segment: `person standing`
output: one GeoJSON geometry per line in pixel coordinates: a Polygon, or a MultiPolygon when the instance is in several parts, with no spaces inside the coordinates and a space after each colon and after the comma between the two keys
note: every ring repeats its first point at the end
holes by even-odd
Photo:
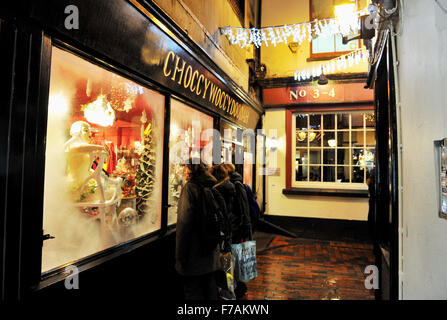
{"type": "MultiPolygon", "coordinates": [[[[250,217],[250,209],[247,194],[244,186],[242,177],[236,170],[234,164],[225,164],[222,166],[227,170],[230,181],[235,186],[235,196],[233,201],[232,214],[232,243],[235,244],[244,242],[248,240],[252,240],[252,229],[250,217]]],[[[235,295],[238,300],[243,299],[247,291],[247,287],[245,283],[241,281],[236,281],[235,295]]]]}
{"type": "Polygon", "coordinates": [[[204,187],[213,187],[217,181],[209,172],[208,168],[201,160],[199,164],[194,164],[192,159],[189,159],[189,163],[184,166],[184,176],[187,181],[182,189],[178,205],[178,215],[176,233],[176,248],[175,253],[176,263],[175,267],[177,272],[182,276],[183,280],[185,300],[218,300],[218,291],[215,276],[215,271],[219,269],[220,248],[217,244],[215,248],[210,250],[205,244],[201,237],[201,220],[203,216],[202,196],[204,187]]]}

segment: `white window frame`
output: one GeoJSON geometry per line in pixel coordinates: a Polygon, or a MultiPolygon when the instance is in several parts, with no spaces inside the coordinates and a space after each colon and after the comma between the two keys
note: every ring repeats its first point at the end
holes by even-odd
{"type": "MultiPolygon", "coordinates": [[[[309,168],[307,176],[308,181],[296,181],[296,148],[307,149],[309,154],[312,149],[316,150],[333,149],[335,150],[335,157],[334,164],[324,165],[323,162],[324,152],[321,152],[321,165],[311,165],[303,166],[308,168],[312,166],[319,166],[321,171],[321,177],[323,180],[323,167],[326,166],[335,168],[335,173],[337,176],[337,167],[342,165],[337,164],[337,149],[340,149],[337,142],[335,148],[331,148],[323,147],[323,139],[321,139],[320,147],[310,147],[309,139],[307,139],[307,147],[297,147],[296,140],[296,115],[300,114],[307,115],[308,127],[310,122],[310,115],[328,115],[349,114],[349,129],[342,129],[338,130],[337,125],[337,117],[334,118],[335,124],[334,129],[328,129],[329,132],[335,132],[335,137],[336,143],[338,138],[337,132],[350,132],[349,137],[349,147],[344,149],[348,149],[350,150],[349,154],[352,155],[352,150],[355,149],[375,149],[370,147],[366,148],[366,132],[374,132],[376,128],[366,128],[366,118],[365,114],[375,112],[370,110],[354,111],[345,110],[347,111],[331,111],[309,112],[292,112],[292,145],[291,160],[292,188],[308,188],[331,189],[358,190],[367,190],[368,188],[366,184],[366,174],[367,170],[364,170],[364,182],[338,182],[309,181],[309,168]],[[363,131],[363,148],[354,148],[352,145],[352,132],[358,132],[363,131]],[[358,113],[364,114],[363,119],[363,129],[352,129],[352,114],[360,114],[358,113]]],[[[352,180],[352,167],[357,167],[352,164],[352,156],[350,156],[349,163],[349,169],[350,181],[352,180]]],[[[324,128],[322,126],[321,132],[325,132],[324,128]]],[[[323,124],[323,117],[321,120],[321,127],[323,124]]],[[[371,166],[366,166],[367,167],[375,167],[375,165],[371,166]]]]}

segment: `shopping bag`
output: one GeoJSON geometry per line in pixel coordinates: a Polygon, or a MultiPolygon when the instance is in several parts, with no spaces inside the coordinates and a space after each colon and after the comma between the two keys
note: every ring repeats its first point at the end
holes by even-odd
{"type": "Polygon", "coordinates": [[[218,287],[219,293],[219,297],[223,300],[235,300],[236,298],[234,291],[234,258],[231,252],[221,253],[220,257],[221,269],[217,271],[216,275],[217,277],[216,282],[218,287]]]}
{"type": "Polygon", "coordinates": [[[256,247],[256,241],[247,241],[237,244],[232,244],[232,253],[235,258],[235,269],[234,267],[236,281],[247,282],[257,277],[256,247]]]}

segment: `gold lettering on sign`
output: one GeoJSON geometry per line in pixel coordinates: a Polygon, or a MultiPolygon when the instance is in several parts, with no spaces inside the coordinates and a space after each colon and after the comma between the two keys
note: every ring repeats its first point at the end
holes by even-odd
{"type": "MultiPolygon", "coordinates": [[[[169,51],[165,59],[163,66],[163,75],[167,78],[173,81],[194,93],[205,101],[208,93],[208,101],[214,105],[215,107],[223,110],[228,114],[245,123],[248,123],[249,111],[247,107],[237,101],[221,88],[210,81],[205,75],[201,73],[172,51],[169,51]]],[[[291,92],[291,100],[293,95],[297,100],[299,93],[297,92],[291,92]]]]}

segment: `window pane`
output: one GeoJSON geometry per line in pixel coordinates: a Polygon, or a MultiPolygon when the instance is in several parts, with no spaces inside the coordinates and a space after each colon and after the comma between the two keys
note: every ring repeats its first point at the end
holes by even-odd
{"type": "Polygon", "coordinates": [[[366,142],[366,147],[375,147],[376,144],[375,139],[375,131],[367,131],[365,132],[366,142]]]}
{"type": "Polygon", "coordinates": [[[308,136],[309,142],[310,147],[321,147],[321,142],[322,144],[321,137],[321,131],[314,131],[312,130],[308,132],[308,136]]]}
{"type": "Polygon", "coordinates": [[[352,143],[352,147],[363,147],[364,145],[364,131],[352,131],[351,134],[352,143]]]}
{"type": "MultiPolygon", "coordinates": [[[[171,103],[170,136],[169,141],[170,155],[169,178],[170,187],[169,188],[169,202],[170,206],[168,210],[168,226],[177,222],[177,205],[180,195],[181,190],[185,183],[182,164],[173,158],[182,159],[188,158],[194,152],[199,152],[212,140],[211,136],[208,141],[200,140],[206,136],[201,134],[205,130],[213,130],[213,118],[186,105],[172,98],[171,103]]],[[[233,155],[234,145],[230,142],[223,143],[224,151],[224,159],[232,159],[233,155]]],[[[224,130],[232,130],[226,133],[236,136],[236,128],[227,126],[224,130]]],[[[213,150],[208,150],[207,154],[211,156],[213,150]]],[[[210,157],[206,160],[211,162],[210,157]]]]}
{"type": "Polygon", "coordinates": [[[306,149],[297,149],[296,152],[296,156],[295,160],[297,163],[298,164],[308,164],[308,150],[306,149]]]}
{"type": "Polygon", "coordinates": [[[349,131],[345,131],[341,132],[338,132],[337,135],[337,147],[348,147],[350,146],[349,137],[349,131]]]}
{"type": "Polygon", "coordinates": [[[323,154],[323,164],[335,164],[335,149],[324,149],[323,154]]]}
{"type": "Polygon", "coordinates": [[[364,181],[364,169],[360,167],[352,167],[352,183],[363,183],[364,181]]]}
{"type": "Polygon", "coordinates": [[[353,113],[352,116],[352,129],[363,129],[363,114],[361,113],[353,113]]]}
{"type": "Polygon", "coordinates": [[[350,149],[337,149],[337,164],[344,165],[349,165],[350,157],[350,149]]]}
{"type": "Polygon", "coordinates": [[[367,129],[369,128],[374,129],[375,127],[375,116],[373,112],[369,113],[366,113],[365,116],[366,127],[367,129]]]}
{"type": "Polygon", "coordinates": [[[312,53],[314,54],[323,53],[334,52],[335,50],[335,40],[334,36],[326,36],[328,37],[322,36],[320,36],[312,40],[312,53]]]}
{"type": "Polygon", "coordinates": [[[296,133],[296,147],[307,147],[308,141],[308,134],[307,129],[305,130],[297,130],[296,133]]]}
{"type": "Polygon", "coordinates": [[[324,132],[323,135],[323,147],[334,147],[336,146],[335,133],[336,132],[324,132]]]}
{"type": "Polygon", "coordinates": [[[312,181],[321,181],[321,167],[319,166],[310,166],[309,169],[309,180],[312,181]]]}
{"type": "Polygon", "coordinates": [[[310,125],[309,129],[317,130],[321,130],[321,115],[319,114],[312,114],[314,115],[310,115],[310,125]]]}
{"type": "Polygon", "coordinates": [[[321,149],[310,149],[310,164],[321,164],[321,149]]]}
{"type": "Polygon", "coordinates": [[[161,208],[164,119],[164,96],[61,49],[53,47],[52,52],[46,147],[43,229],[54,236],[53,240],[44,242],[42,250],[42,272],[46,271],[160,229],[161,223],[161,208]]]}
{"type": "Polygon", "coordinates": [[[308,166],[298,165],[296,166],[295,167],[295,180],[298,181],[307,181],[308,175],[308,166]]]}
{"type": "Polygon", "coordinates": [[[355,40],[348,42],[345,46],[342,41],[342,36],[341,34],[337,34],[336,36],[335,34],[335,51],[338,52],[350,51],[355,50],[359,48],[359,44],[358,40],[355,40]]]}
{"type": "Polygon", "coordinates": [[[337,182],[348,183],[350,182],[350,178],[349,174],[350,168],[349,166],[337,166],[337,182]]]}
{"type": "Polygon", "coordinates": [[[334,130],[335,128],[335,115],[333,114],[329,115],[323,115],[323,129],[326,130],[334,130]]]}
{"type": "Polygon", "coordinates": [[[335,182],[335,167],[331,166],[324,166],[323,169],[323,181],[326,182],[335,182]]]}
{"type": "Polygon", "coordinates": [[[349,114],[338,114],[337,117],[337,128],[338,130],[343,129],[349,129],[349,114]]]}
{"type": "Polygon", "coordinates": [[[299,114],[297,115],[296,116],[296,129],[307,129],[308,127],[308,115],[304,114],[299,114]]]}

